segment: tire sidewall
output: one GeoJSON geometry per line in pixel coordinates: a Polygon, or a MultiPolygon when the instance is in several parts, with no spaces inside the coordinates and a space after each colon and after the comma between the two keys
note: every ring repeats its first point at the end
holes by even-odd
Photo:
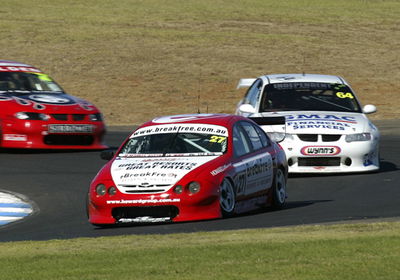
{"type": "Polygon", "coordinates": [[[235,188],[233,184],[229,179],[226,178],[221,182],[220,187],[220,208],[222,217],[224,217],[224,218],[233,216],[236,206],[236,193],[235,188]],[[227,211],[223,208],[221,204],[222,196],[222,186],[224,183],[228,183],[231,189],[231,193],[233,196],[233,206],[231,210],[229,211],[227,211]]]}
{"type": "Polygon", "coordinates": [[[286,203],[287,189],[287,182],[285,178],[284,171],[283,173],[282,169],[278,168],[274,176],[273,187],[272,195],[273,193],[272,202],[272,207],[276,209],[280,209],[284,207],[286,203]],[[280,190],[283,186],[284,190],[284,198],[282,199],[280,195],[280,190]],[[284,182],[280,182],[280,176],[282,176],[284,182]]]}

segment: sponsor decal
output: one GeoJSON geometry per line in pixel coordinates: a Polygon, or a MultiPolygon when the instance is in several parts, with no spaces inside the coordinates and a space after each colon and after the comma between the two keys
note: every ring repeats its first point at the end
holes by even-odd
{"type": "Polygon", "coordinates": [[[119,190],[123,193],[128,193],[129,188],[124,186],[141,185],[145,182],[150,185],[146,190],[153,191],[160,189],[159,185],[164,183],[163,190],[166,191],[187,174],[196,168],[216,158],[216,156],[204,156],[200,157],[163,158],[126,158],[116,161],[114,161],[111,167],[111,175],[119,190]]]}
{"type": "Polygon", "coordinates": [[[117,169],[132,170],[154,169],[165,170],[172,170],[176,169],[183,170],[192,170],[197,164],[196,162],[170,161],[162,162],[164,161],[156,161],[152,162],[140,162],[124,163],[117,165],[117,169]]]}
{"type": "Polygon", "coordinates": [[[42,72],[38,69],[33,67],[13,66],[0,66],[0,72],[40,72],[38,73],[42,72]]]}
{"type": "Polygon", "coordinates": [[[174,199],[168,198],[161,198],[159,199],[151,198],[149,199],[141,199],[127,200],[123,199],[119,200],[107,200],[106,203],[109,204],[141,204],[141,205],[145,204],[149,204],[168,203],[175,203],[180,202],[180,198],[172,198],[174,199]]]}
{"type": "Polygon", "coordinates": [[[334,146],[306,146],[301,149],[301,153],[304,155],[320,155],[318,156],[325,155],[336,155],[340,153],[341,151],[340,147],[334,146]]]}
{"type": "Polygon", "coordinates": [[[351,127],[351,124],[357,124],[355,117],[349,116],[324,115],[312,114],[309,115],[305,114],[300,114],[298,115],[291,115],[287,116],[286,121],[287,121],[287,125],[291,127],[295,130],[297,129],[316,128],[316,129],[320,128],[334,130],[338,130],[342,131],[347,128],[351,127]]]}
{"type": "Polygon", "coordinates": [[[377,131],[378,130],[374,124],[373,123],[369,121],[369,123],[368,123],[370,128],[372,129],[370,130],[377,131]]]}
{"type": "Polygon", "coordinates": [[[363,161],[363,166],[366,167],[374,164],[374,161],[377,157],[377,147],[375,147],[372,152],[369,153],[364,156],[363,161]]]}
{"type": "Polygon", "coordinates": [[[263,154],[250,158],[234,165],[236,172],[237,172],[234,178],[235,185],[237,188],[237,194],[243,194],[254,193],[258,191],[266,189],[267,187],[271,185],[272,181],[273,168],[272,167],[272,158],[270,154],[263,154]]]}
{"type": "Polygon", "coordinates": [[[142,216],[144,217],[128,218],[122,218],[118,220],[118,222],[123,223],[157,223],[170,221],[172,219],[169,217],[158,217],[142,216]]]}
{"type": "Polygon", "coordinates": [[[12,100],[12,98],[8,96],[4,95],[5,91],[0,91],[0,101],[8,101],[12,100]]]}
{"type": "Polygon", "coordinates": [[[95,110],[94,105],[84,100],[79,99],[67,95],[55,94],[34,94],[28,95],[31,91],[19,91],[19,96],[13,96],[5,95],[3,90],[0,93],[0,101],[10,101],[14,100],[17,103],[24,106],[31,106],[35,109],[42,110],[46,108],[45,104],[62,105],[72,105],[77,104],[83,109],[87,111],[91,111],[95,110]],[[27,95],[22,95],[22,93],[25,94],[27,95]]]}
{"type": "Polygon", "coordinates": [[[155,134],[171,133],[175,133],[179,132],[183,133],[187,133],[194,132],[192,133],[212,134],[214,138],[211,139],[216,142],[220,141],[224,141],[226,136],[228,136],[228,132],[227,128],[220,126],[216,125],[196,124],[168,124],[164,125],[160,125],[144,127],[137,130],[131,135],[131,138],[139,136],[155,134]]]}
{"type": "Polygon", "coordinates": [[[64,97],[59,96],[55,95],[43,94],[35,94],[27,96],[29,99],[35,101],[42,103],[57,104],[66,104],[71,102],[71,100],[64,97]]]}
{"type": "Polygon", "coordinates": [[[304,114],[303,114],[296,115],[288,115],[286,119],[286,121],[292,121],[307,120],[311,120],[330,121],[340,122],[353,123],[357,123],[355,119],[355,117],[350,116],[346,116],[326,115],[322,115],[314,114],[308,115],[304,114]]]}
{"type": "Polygon", "coordinates": [[[4,134],[3,137],[4,140],[7,141],[27,141],[27,135],[21,134],[4,134]]]}
{"type": "Polygon", "coordinates": [[[211,175],[215,176],[218,175],[218,174],[223,172],[227,169],[233,165],[230,163],[228,164],[224,164],[226,165],[221,166],[210,172],[211,174],[211,175]]]}
{"type": "Polygon", "coordinates": [[[178,177],[178,174],[176,173],[169,173],[159,172],[153,171],[155,172],[145,172],[133,173],[129,173],[121,174],[119,178],[121,181],[121,183],[125,182],[130,181],[133,179],[141,178],[146,177],[158,178],[161,182],[166,180],[164,180],[160,180],[163,179],[169,180],[167,179],[173,179],[178,177]]]}
{"type": "MultiPolygon", "coordinates": [[[[289,83],[276,83],[272,86],[276,89],[282,90],[299,89],[329,89],[331,88],[330,84],[325,83],[311,82],[293,82],[289,83]]],[[[290,76],[280,76],[282,77],[277,77],[277,79],[282,80],[292,80],[296,79],[296,77],[290,76]]]]}

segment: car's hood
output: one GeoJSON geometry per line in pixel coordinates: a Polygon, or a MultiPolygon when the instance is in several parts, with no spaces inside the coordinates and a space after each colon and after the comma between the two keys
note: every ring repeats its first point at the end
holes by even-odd
{"type": "Polygon", "coordinates": [[[8,91],[6,92],[0,92],[0,105],[5,105],[5,107],[11,110],[34,111],[39,111],[46,110],[46,113],[53,111],[57,113],[65,113],[73,111],[74,112],[83,111],[97,111],[97,108],[92,104],[82,99],[63,93],[40,92],[20,91],[8,91]]]}
{"type": "Polygon", "coordinates": [[[170,188],[187,174],[192,171],[202,166],[208,162],[218,157],[219,156],[201,156],[199,157],[163,157],[133,158],[117,157],[111,165],[111,175],[114,182],[117,186],[137,186],[137,188],[144,188],[148,190],[155,188],[159,185],[170,188]]]}
{"type": "Polygon", "coordinates": [[[332,112],[328,111],[284,111],[280,112],[267,112],[256,114],[251,117],[259,117],[285,116],[286,120],[286,133],[295,134],[342,134],[361,133],[367,131],[370,124],[369,120],[364,114],[360,113],[332,112]]]}

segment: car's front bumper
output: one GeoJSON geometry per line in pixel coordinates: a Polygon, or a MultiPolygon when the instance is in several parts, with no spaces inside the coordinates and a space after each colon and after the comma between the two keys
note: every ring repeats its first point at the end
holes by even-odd
{"type": "Polygon", "coordinates": [[[284,148],[287,157],[289,169],[289,173],[333,173],[356,172],[367,172],[379,170],[379,139],[371,139],[373,140],[347,143],[343,140],[335,142],[313,142],[291,141],[284,141],[279,144],[284,148]],[[315,155],[311,154],[315,151],[315,155]]]}
{"type": "Polygon", "coordinates": [[[34,120],[36,121],[20,120],[8,120],[6,119],[2,121],[1,128],[1,138],[0,147],[7,148],[40,149],[104,149],[108,147],[103,144],[103,137],[105,133],[105,126],[103,122],[78,122],[73,124],[69,123],[50,123],[47,121],[34,120]],[[91,132],[71,132],[51,133],[49,130],[49,124],[64,125],[70,125],[78,127],[91,127],[91,132]]]}
{"type": "Polygon", "coordinates": [[[120,193],[114,196],[108,196],[100,197],[93,193],[89,195],[88,204],[88,212],[89,222],[93,224],[112,224],[135,223],[173,222],[213,219],[221,217],[218,194],[199,194],[195,197],[190,197],[186,195],[162,194],[130,195],[120,193]]]}

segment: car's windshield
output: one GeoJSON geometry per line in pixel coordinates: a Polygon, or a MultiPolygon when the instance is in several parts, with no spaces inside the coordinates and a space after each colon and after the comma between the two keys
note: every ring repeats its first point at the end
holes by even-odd
{"type": "Polygon", "coordinates": [[[0,72],[0,91],[42,91],[58,93],[62,92],[61,87],[56,84],[49,76],[43,73],[37,72],[0,72]]]}
{"type": "MultiPolygon", "coordinates": [[[[192,131],[176,129],[170,124],[170,132],[154,133],[158,129],[156,128],[150,127],[151,133],[149,133],[145,130],[140,131],[126,142],[126,143],[122,148],[119,155],[122,156],[190,156],[213,155],[220,155],[227,151],[227,134],[225,128],[221,127],[220,132],[216,133],[218,131],[197,132],[197,128],[192,131]],[[140,135],[142,131],[145,135],[140,135]]],[[[181,125],[174,125],[179,127],[181,125]]]]}
{"type": "Polygon", "coordinates": [[[360,112],[360,107],[352,91],[348,86],[341,84],[336,84],[312,82],[295,82],[293,83],[276,83],[265,86],[260,106],[260,112],[277,111],[332,111],[355,112],[360,112]]]}

